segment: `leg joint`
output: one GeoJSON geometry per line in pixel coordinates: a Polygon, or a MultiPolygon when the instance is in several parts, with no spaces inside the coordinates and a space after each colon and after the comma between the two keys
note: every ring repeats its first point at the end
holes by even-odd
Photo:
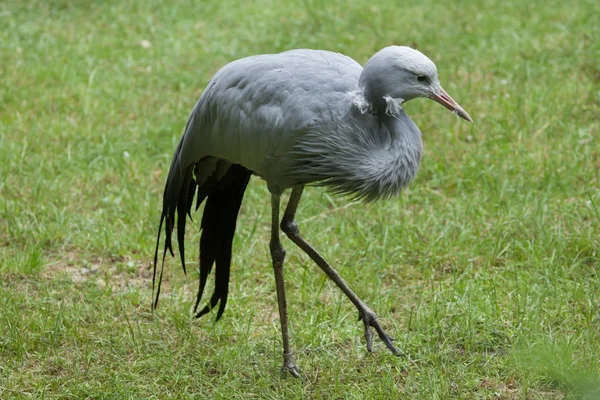
{"type": "Polygon", "coordinates": [[[299,234],[299,230],[298,225],[295,219],[284,216],[281,223],[281,229],[286,235],[291,236],[298,236],[299,234]]]}
{"type": "Polygon", "coordinates": [[[279,241],[280,240],[274,241],[272,240],[270,243],[270,248],[271,256],[274,266],[282,266],[286,255],[286,251],[285,250],[279,241]]]}

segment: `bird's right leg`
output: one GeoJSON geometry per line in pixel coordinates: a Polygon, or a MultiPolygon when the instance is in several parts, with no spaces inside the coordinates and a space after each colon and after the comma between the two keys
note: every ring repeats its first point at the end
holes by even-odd
{"type": "Polygon", "coordinates": [[[356,307],[359,313],[359,320],[363,321],[365,328],[364,336],[367,342],[367,350],[372,353],[372,337],[371,326],[375,329],[378,335],[392,353],[396,355],[400,354],[392,343],[392,339],[383,329],[379,324],[377,316],[367,305],[362,302],[343,279],[329,264],[300,234],[295,218],[296,211],[303,191],[303,186],[298,186],[293,188],[292,192],[281,223],[281,227],[288,237],[310,257],[346,295],[356,307]]]}
{"type": "Polygon", "coordinates": [[[271,199],[272,211],[272,224],[270,245],[270,249],[273,265],[276,285],[278,304],[282,334],[284,363],[282,369],[283,374],[288,372],[295,377],[300,378],[299,371],[294,362],[290,346],[290,341],[288,329],[288,318],[284,279],[283,267],[285,255],[285,251],[280,241],[279,234],[279,219],[280,199],[280,195],[272,195],[271,199]]]}

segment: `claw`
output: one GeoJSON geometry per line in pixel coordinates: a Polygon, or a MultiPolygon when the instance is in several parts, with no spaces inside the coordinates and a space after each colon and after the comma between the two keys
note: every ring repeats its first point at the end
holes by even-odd
{"type": "Polygon", "coordinates": [[[384,342],[390,351],[395,355],[399,355],[401,354],[395,347],[392,342],[394,339],[387,335],[379,323],[376,315],[372,310],[367,309],[359,311],[359,320],[362,319],[365,327],[365,331],[364,335],[367,343],[367,348],[368,352],[372,353],[372,333],[370,329],[372,326],[376,331],[380,339],[384,342]]]}
{"type": "Polygon", "coordinates": [[[284,365],[281,369],[281,373],[282,377],[286,377],[289,374],[296,378],[301,379],[302,379],[300,373],[298,369],[293,362],[289,361],[284,361],[284,365]]]}

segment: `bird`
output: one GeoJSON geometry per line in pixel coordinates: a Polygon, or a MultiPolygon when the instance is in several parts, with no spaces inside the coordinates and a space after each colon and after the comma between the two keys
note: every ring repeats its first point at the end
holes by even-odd
{"type": "Polygon", "coordinates": [[[193,313],[199,318],[217,307],[216,322],[221,318],[227,302],[233,240],[240,207],[249,181],[253,175],[265,181],[270,194],[271,208],[270,256],[274,272],[283,347],[282,373],[301,377],[291,349],[284,277],[285,250],[280,239],[280,230],[312,259],[353,303],[364,326],[364,335],[368,352],[372,352],[372,328],[393,354],[401,354],[379,322],[376,313],[361,300],[338,273],[300,233],[295,217],[305,186],[324,186],[332,192],[368,203],[398,195],[417,174],[423,150],[421,131],[403,109],[404,103],[420,97],[434,100],[465,120],[474,122],[465,110],[447,94],[440,84],[436,64],[419,51],[405,46],[388,46],[373,54],[363,66],[348,56],[327,50],[296,49],[274,54],[253,55],[230,62],[215,73],[194,106],[173,156],[165,185],[154,258],[152,308],[157,308],[167,251],[174,257],[172,238],[175,226],[181,264],[186,274],[184,239],[187,216],[190,220],[195,197],[195,210],[205,203],[200,224],[199,285],[193,313]],[[214,266],[214,291],[207,305],[199,310],[206,283],[214,266]],[[165,236],[160,270],[157,283],[157,269],[161,234],[164,225],[165,236]],[[281,217],[281,197],[285,190],[292,190],[281,217]]]}

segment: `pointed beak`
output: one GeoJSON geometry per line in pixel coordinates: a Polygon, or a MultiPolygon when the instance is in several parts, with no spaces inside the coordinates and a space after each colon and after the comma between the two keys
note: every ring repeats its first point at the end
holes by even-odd
{"type": "Polygon", "coordinates": [[[473,121],[466,111],[448,95],[442,87],[438,85],[438,88],[430,94],[429,98],[437,102],[445,107],[450,110],[458,116],[472,123],[473,121]]]}

